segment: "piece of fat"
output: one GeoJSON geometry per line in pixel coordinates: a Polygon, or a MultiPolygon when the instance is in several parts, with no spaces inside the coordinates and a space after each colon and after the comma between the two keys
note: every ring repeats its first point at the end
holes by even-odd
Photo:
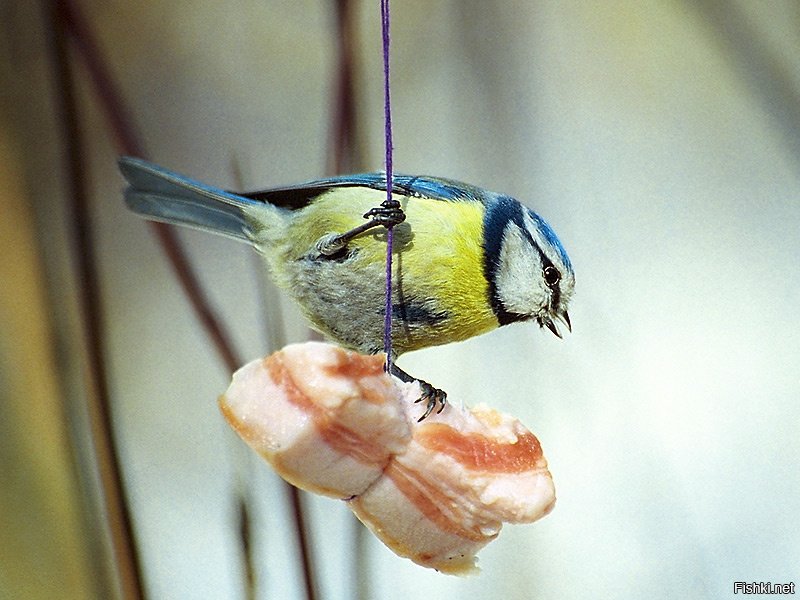
{"type": "Polygon", "coordinates": [[[254,361],[237,371],[229,388],[220,399],[221,410],[235,431],[289,482],[306,490],[346,500],[353,511],[389,548],[421,565],[457,575],[476,571],[476,553],[497,536],[504,522],[529,523],[549,513],[555,502],[554,486],[538,439],[516,419],[481,404],[467,411],[452,405],[418,424],[413,409],[420,392],[419,385],[400,382],[384,373],[384,356],[363,356],[323,342],[290,345],[266,358],[254,361]]]}
{"type": "Polygon", "coordinates": [[[381,475],[393,455],[406,449],[411,436],[411,429],[396,388],[383,371],[383,358],[379,356],[361,356],[328,344],[309,342],[289,346],[265,358],[250,362],[235,373],[231,385],[220,399],[221,410],[233,429],[287,481],[302,489],[342,499],[360,494],[381,475]]]}
{"type": "Polygon", "coordinates": [[[365,492],[350,501],[350,506],[359,518],[390,548],[422,565],[453,574],[468,573],[475,569],[475,553],[498,535],[504,522],[517,523],[533,522],[551,511],[555,501],[554,486],[538,440],[516,420],[483,406],[467,411],[451,406],[438,415],[433,415],[421,423],[413,423],[412,438],[405,452],[395,455],[380,479],[365,492]]]}

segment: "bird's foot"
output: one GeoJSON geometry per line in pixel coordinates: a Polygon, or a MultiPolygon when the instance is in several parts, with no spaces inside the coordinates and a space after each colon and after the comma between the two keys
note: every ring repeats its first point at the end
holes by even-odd
{"type": "Polygon", "coordinates": [[[399,224],[405,221],[406,216],[399,202],[395,200],[384,201],[381,206],[373,208],[363,215],[364,218],[369,218],[371,224],[383,226],[389,228],[399,224]]]}
{"type": "Polygon", "coordinates": [[[365,232],[376,227],[382,226],[388,229],[405,221],[406,216],[399,202],[394,200],[383,202],[381,206],[371,209],[362,216],[370,220],[342,234],[331,234],[323,237],[316,243],[316,248],[320,255],[330,258],[334,257],[343,251],[352,239],[365,232]]]}
{"type": "Polygon", "coordinates": [[[444,410],[447,400],[447,395],[445,391],[434,387],[430,384],[422,380],[416,380],[419,382],[422,392],[421,396],[414,402],[417,403],[427,399],[426,410],[418,420],[419,423],[429,416],[439,403],[439,409],[436,411],[438,415],[444,410]]]}
{"type": "Polygon", "coordinates": [[[392,361],[390,369],[391,374],[397,377],[402,381],[407,382],[418,382],[421,389],[421,395],[414,403],[426,401],[426,409],[424,413],[417,421],[421,422],[431,414],[438,404],[437,415],[443,411],[447,401],[447,396],[446,392],[433,386],[426,381],[413,377],[398,367],[392,361]]]}

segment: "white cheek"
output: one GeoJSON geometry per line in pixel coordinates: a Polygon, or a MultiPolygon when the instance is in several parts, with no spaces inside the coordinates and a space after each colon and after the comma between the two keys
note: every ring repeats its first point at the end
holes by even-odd
{"type": "Polygon", "coordinates": [[[526,239],[518,226],[509,223],[504,232],[501,247],[499,268],[496,273],[496,286],[498,295],[506,310],[520,314],[534,314],[547,302],[546,291],[541,287],[541,272],[542,268],[539,255],[526,239]]]}

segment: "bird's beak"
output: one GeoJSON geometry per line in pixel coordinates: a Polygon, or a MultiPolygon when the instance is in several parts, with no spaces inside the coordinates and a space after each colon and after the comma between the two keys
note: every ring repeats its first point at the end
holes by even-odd
{"type": "Polygon", "coordinates": [[[568,312],[565,310],[559,314],[558,317],[566,326],[568,330],[571,334],[572,328],[571,323],[568,312]]]}
{"type": "MultiPolygon", "coordinates": [[[[551,317],[547,316],[545,317],[540,317],[539,322],[540,326],[548,328],[553,334],[559,338],[563,338],[556,324],[551,317]]],[[[567,328],[571,334],[572,331],[571,321],[566,310],[557,315],[557,317],[567,328]]]]}

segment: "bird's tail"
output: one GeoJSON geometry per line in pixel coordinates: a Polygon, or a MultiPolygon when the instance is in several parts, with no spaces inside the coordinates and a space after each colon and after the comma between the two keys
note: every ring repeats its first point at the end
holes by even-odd
{"type": "Polygon", "coordinates": [[[250,221],[247,217],[247,210],[257,206],[263,206],[262,202],[246,198],[185,177],[139,158],[120,157],[119,168],[129,184],[124,193],[126,204],[132,211],[149,219],[168,223],[188,226],[227,236],[239,240],[251,242],[250,221]]]}

